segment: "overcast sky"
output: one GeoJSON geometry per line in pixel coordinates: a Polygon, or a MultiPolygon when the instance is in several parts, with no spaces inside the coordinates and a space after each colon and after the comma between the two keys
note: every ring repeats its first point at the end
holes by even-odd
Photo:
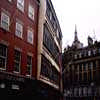
{"type": "Polygon", "coordinates": [[[52,0],[53,5],[57,15],[61,28],[63,36],[63,48],[67,46],[68,44],[71,45],[74,39],[75,23],[77,27],[78,37],[80,41],[81,42],[85,45],[83,46],[87,45],[87,38],[89,34],[92,37],[94,37],[96,34],[96,39],[99,40],[100,36],[100,0],[52,0]],[[95,32],[95,35],[94,34],[95,32]]]}

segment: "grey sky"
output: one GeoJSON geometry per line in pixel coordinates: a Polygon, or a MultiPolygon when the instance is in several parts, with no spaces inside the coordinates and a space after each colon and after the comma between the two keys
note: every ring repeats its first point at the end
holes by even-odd
{"type": "Polygon", "coordinates": [[[94,37],[94,33],[95,31],[96,39],[99,40],[100,34],[100,0],[52,0],[52,2],[54,6],[55,10],[57,14],[57,16],[59,20],[63,35],[63,48],[66,47],[67,44],[71,45],[74,39],[75,23],[77,26],[78,37],[80,40],[84,45],[84,46],[87,45],[87,38],[89,34],[92,37],[94,37]]]}

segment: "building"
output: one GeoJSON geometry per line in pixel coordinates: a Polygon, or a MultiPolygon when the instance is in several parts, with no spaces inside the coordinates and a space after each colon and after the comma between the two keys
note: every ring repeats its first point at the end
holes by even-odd
{"type": "Polygon", "coordinates": [[[62,90],[61,81],[61,69],[62,71],[61,65],[61,61],[62,45],[62,34],[61,30],[56,14],[53,6],[51,0],[40,0],[40,6],[41,4],[39,11],[39,18],[38,35],[38,67],[37,78],[40,82],[40,86],[39,84],[41,90],[40,91],[46,100],[55,100],[53,99],[59,100],[59,98],[61,94],[61,88],[62,90]],[[44,87],[45,85],[45,89],[44,87]]]}
{"type": "Polygon", "coordinates": [[[100,98],[100,76],[99,78],[100,74],[100,42],[95,41],[93,44],[93,40],[89,37],[88,38],[88,46],[80,48],[73,47],[73,46],[68,48],[64,53],[63,56],[63,64],[64,68],[63,73],[63,78],[64,90],[65,100],[99,100],[100,98]]]}
{"type": "Polygon", "coordinates": [[[39,1],[37,0],[0,0],[0,95],[1,93],[0,97],[3,96],[3,98],[9,96],[17,96],[15,97],[22,96],[31,96],[35,94],[36,81],[37,71],[37,51],[38,25],[38,17],[39,5],[39,1]]]}
{"type": "Polygon", "coordinates": [[[0,3],[0,92],[0,96],[7,97],[19,97],[21,96],[25,98],[26,97],[31,97],[37,99],[48,100],[52,100],[56,99],[59,100],[62,95],[61,93],[62,91],[62,84],[61,69],[62,71],[61,64],[62,42],[62,34],[58,20],[53,6],[51,0],[1,0],[0,3]]]}

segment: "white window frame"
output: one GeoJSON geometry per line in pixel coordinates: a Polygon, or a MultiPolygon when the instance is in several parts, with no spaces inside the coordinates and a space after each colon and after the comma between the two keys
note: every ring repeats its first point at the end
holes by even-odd
{"type": "Polygon", "coordinates": [[[28,15],[30,19],[34,20],[35,10],[34,12],[34,7],[30,4],[29,3],[28,11],[28,15]]]}
{"type": "Polygon", "coordinates": [[[1,27],[6,30],[9,31],[10,22],[10,18],[8,14],[3,11],[1,13],[1,27]],[[7,27],[5,27],[3,23],[7,24],[7,27]],[[3,19],[7,18],[7,22],[3,19]],[[4,17],[6,18],[3,18],[4,17]]]}
{"type": "Polygon", "coordinates": [[[33,44],[34,36],[33,30],[30,28],[29,30],[28,28],[27,37],[27,42],[31,44],[33,44]]]}
{"type": "MultiPolygon", "coordinates": [[[[1,55],[0,54],[0,58],[6,59],[5,60],[5,68],[0,68],[2,70],[6,70],[7,58],[7,47],[6,50],[6,57],[1,55]]],[[[0,44],[0,45],[4,45],[2,44],[0,44]]]]}
{"type": "Polygon", "coordinates": [[[20,11],[24,12],[24,0],[17,0],[17,7],[20,11]]]}
{"type": "Polygon", "coordinates": [[[23,24],[21,22],[17,21],[16,24],[16,30],[15,35],[18,37],[22,38],[23,32],[23,24]]]}

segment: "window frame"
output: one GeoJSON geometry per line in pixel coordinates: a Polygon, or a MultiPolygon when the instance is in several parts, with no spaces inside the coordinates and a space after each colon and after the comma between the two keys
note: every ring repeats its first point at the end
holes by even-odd
{"type": "Polygon", "coordinates": [[[1,11],[1,18],[0,27],[6,30],[7,31],[9,31],[10,23],[10,18],[9,13],[8,15],[6,11],[1,11]],[[4,16],[8,17],[7,20],[7,22],[2,20],[5,19],[2,17],[4,16]],[[4,25],[3,25],[3,21],[6,25],[7,23],[7,27],[6,29],[4,25]]]}
{"type": "Polygon", "coordinates": [[[21,69],[21,51],[14,49],[14,69],[15,67],[15,63],[17,63],[18,64],[19,62],[19,71],[14,70],[15,73],[20,73],[21,69]],[[15,53],[16,51],[20,53],[20,60],[19,61],[15,60],[15,53]]]}
{"type": "Polygon", "coordinates": [[[32,29],[33,28],[29,28],[27,31],[27,42],[31,44],[35,43],[34,42],[34,33],[32,29]],[[32,40],[31,42],[30,38],[31,36],[32,40]]]}
{"type": "Polygon", "coordinates": [[[7,46],[3,44],[0,44],[1,45],[6,47],[6,57],[5,57],[1,55],[0,54],[0,58],[6,59],[5,60],[5,68],[0,68],[2,70],[6,70],[7,62],[7,55],[8,51],[7,50],[7,46]]]}
{"type": "Polygon", "coordinates": [[[23,25],[22,22],[19,21],[16,21],[16,30],[15,30],[15,34],[17,37],[22,38],[23,37],[23,28],[25,27],[23,25]],[[19,35],[19,31],[21,35],[19,35]],[[20,29],[17,28],[20,27],[20,29]],[[20,30],[21,29],[21,30],[20,30]]]}
{"type": "Polygon", "coordinates": [[[25,1],[23,0],[23,5],[22,3],[21,5],[22,2],[19,0],[17,0],[17,7],[20,11],[24,12],[24,7],[25,1]]]}
{"type": "Polygon", "coordinates": [[[29,4],[28,9],[28,17],[33,20],[34,20],[35,15],[35,11],[33,5],[29,4]]]}
{"type": "Polygon", "coordinates": [[[32,74],[32,62],[33,57],[29,55],[27,55],[27,71],[28,71],[28,69],[28,68],[30,65],[30,72],[29,70],[30,74],[28,74],[28,72],[27,73],[27,76],[31,76],[32,74]],[[31,63],[29,64],[28,63],[28,57],[31,57],[31,62],[30,60],[31,63]]]}

